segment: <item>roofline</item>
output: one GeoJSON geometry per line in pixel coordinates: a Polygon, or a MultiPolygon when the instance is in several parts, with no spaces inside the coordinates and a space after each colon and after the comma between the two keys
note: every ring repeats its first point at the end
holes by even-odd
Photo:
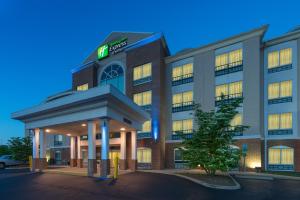
{"type": "Polygon", "coordinates": [[[266,47],[274,45],[285,42],[296,39],[300,38],[300,30],[297,31],[289,32],[278,37],[273,38],[266,41],[264,41],[264,47],[266,47]]]}
{"type": "Polygon", "coordinates": [[[195,55],[206,51],[213,50],[226,46],[236,43],[240,42],[249,38],[257,36],[263,36],[267,30],[269,25],[264,25],[260,27],[247,32],[244,32],[234,36],[221,40],[202,46],[194,49],[188,52],[179,53],[179,54],[167,57],[166,59],[165,57],[165,61],[167,64],[175,61],[194,56],[195,55]]]}
{"type": "MultiPolygon", "coordinates": [[[[156,33],[152,35],[150,35],[150,36],[140,40],[125,47],[124,46],[124,51],[128,51],[145,45],[160,39],[162,40],[163,45],[166,49],[168,54],[170,54],[169,48],[168,47],[164,36],[163,33],[159,32],[160,33],[156,33]]],[[[96,61],[91,61],[82,65],[79,66],[72,69],[71,72],[73,74],[86,68],[90,66],[91,64],[98,63],[98,60],[94,60],[96,61]]],[[[108,37],[107,35],[106,39],[108,37]]],[[[111,33],[113,33],[112,31],[111,33]]]]}

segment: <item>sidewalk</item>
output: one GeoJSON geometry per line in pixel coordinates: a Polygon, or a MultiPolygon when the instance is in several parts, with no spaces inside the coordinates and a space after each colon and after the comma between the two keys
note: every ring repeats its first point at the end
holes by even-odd
{"type": "Polygon", "coordinates": [[[295,180],[300,180],[300,177],[291,176],[283,175],[271,174],[265,173],[247,172],[242,172],[236,171],[238,172],[232,171],[231,170],[230,174],[240,178],[247,178],[260,179],[271,180],[275,178],[277,179],[281,179],[288,180],[286,179],[295,180]]]}

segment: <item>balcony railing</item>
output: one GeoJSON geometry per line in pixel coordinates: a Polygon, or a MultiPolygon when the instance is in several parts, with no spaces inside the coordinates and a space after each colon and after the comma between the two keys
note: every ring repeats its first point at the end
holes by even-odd
{"type": "Polygon", "coordinates": [[[284,65],[272,68],[270,68],[268,69],[268,73],[273,73],[283,71],[292,69],[292,64],[287,64],[289,65],[284,65]]]}
{"type": "Polygon", "coordinates": [[[176,140],[187,139],[193,138],[192,137],[193,130],[191,129],[188,130],[174,131],[172,135],[172,140],[176,140]]]}
{"type": "Polygon", "coordinates": [[[194,106],[194,102],[192,101],[188,101],[190,102],[185,102],[173,104],[172,107],[172,111],[173,113],[178,112],[186,111],[191,110],[193,110],[194,106]]]}
{"type": "Polygon", "coordinates": [[[271,99],[268,100],[268,104],[276,104],[283,103],[292,102],[292,97],[291,96],[289,97],[283,97],[279,98],[271,99]]]}
{"type": "Polygon", "coordinates": [[[293,133],[293,129],[278,129],[274,130],[268,130],[268,135],[292,135],[293,133]]]}
{"type": "Polygon", "coordinates": [[[137,135],[137,139],[143,139],[148,138],[152,138],[151,132],[138,132],[137,135]]]}
{"type": "Polygon", "coordinates": [[[226,131],[229,133],[230,133],[234,136],[243,136],[243,129],[241,127],[237,126],[233,126],[231,127],[226,131]]]}
{"type": "Polygon", "coordinates": [[[220,102],[230,103],[230,102],[239,98],[242,98],[243,97],[243,93],[234,93],[236,94],[232,94],[220,96],[215,97],[215,106],[218,106],[222,103],[220,102]]]}
{"type": "Polygon", "coordinates": [[[193,82],[193,73],[189,73],[191,74],[180,75],[182,76],[173,77],[172,82],[172,86],[175,86],[188,83],[193,82]]]}
{"type": "Polygon", "coordinates": [[[149,77],[146,77],[139,79],[133,81],[133,84],[134,86],[149,82],[153,81],[152,80],[152,76],[147,76],[149,77]]]}
{"type": "Polygon", "coordinates": [[[142,109],[144,109],[146,111],[151,111],[151,104],[147,104],[149,105],[141,105],[142,109]]]}
{"type": "MultiPolygon", "coordinates": [[[[109,134],[109,138],[111,139],[116,138],[120,138],[120,132],[112,132],[109,134]]],[[[80,140],[83,141],[89,140],[88,139],[88,135],[82,135],[81,137],[80,135],[80,140]]],[[[97,133],[96,135],[96,139],[99,140],[101,140],[102,136],[101,133],[97,133]]]]}
{"type": "Polygon", "coordinates": [[[241,61],[243,60],[231,63],[225,65],[217,66],[215,68],[215,76],[219,76],[231,73],[236,73],[234,72],[242,71],[243,69],[243,61],[241,61]]]}

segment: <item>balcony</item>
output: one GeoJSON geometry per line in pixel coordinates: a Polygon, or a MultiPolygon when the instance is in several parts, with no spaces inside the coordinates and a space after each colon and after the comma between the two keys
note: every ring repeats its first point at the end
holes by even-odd
{"type": "Polygon", "coordinates": [[[181,112],[184,111],[193,110],[194,106],[194,102],[192,101],[188,102],[177,103],[172,105],[172,111],[173,113],[177,112],[181,112]]]}
{"type": "Polygon", "coordinates": [[[274,130],[268,130],[268,135],[292,135],[293,133],[293,129],[278,129],[274,130]]]}
{"type": "Polygon", "coordinates": [[[149,77],[146,77],[139,79],[133,81],[133,85],[135,86],[149,82],[153,81],[152,80],[152,76],[147,76],[149,77]]]}
{"type": "Polygon", "coordinates": [[[243,98],[243,93],[234,93],[236,94],[232,94],[220,96],[215,97],[215,106],[219,106],[222,102],[229,103],[230,103],[235,100],[241,98],[243,98]]]}
{"type": "Polygon", "coordinates": [[[194,130],[191,129],[187,130],[177,131],[173,132],[172,136],[172,140],[177,140],[188,139],[192,138],[193,131],[194,130]]]}
{"type": "Polygon", "coordinates": [[[236,62],[230,63],[225,65],[217,66],[215,69],[215,76],[219,76],[227,74],[234,73],[240,71],[244,70],[243,69],[243,61],[238,61],[236,62]]]}
{"type": "Polygon", "coordinates": [[[146,111],[151,111],[151,104],[147,104],[149,105],[141,105],[142,109],[146,111]]]}
{"type": "Polygon", "coordinates": [[[292,64],[287,64],[289,65],[284,65],[272,68],[270,68],[268,69],[268,73],[273,73],[283,71],[292,69],[292,64]]]}
{"type": "Polygon", "coordinates": [[[234,126],[230,127],[227,131],[229,133],[233,135],[234,136],[243,136],[243,129],[239,126],[234,126]]]}
{"type": "Polygon", "coordinates": [[[292,97],[291,96],[289,97],[283,97],[279,98],[271,99],[268,100],[268,104],[276,104],[283,103],[292,102],[292,97]]]}
{"type": "Polygon", "coordinates": [[[191,74],[186,74],[181,76],[175,77],[173,77],[172,82],[172,86],[175,86],[188,83],[193,82],[193,73],[189,73],[191,74]]]}
{"type": "Polygon", "coordinates": [[[141,139],[152,138],[151,132],[138,132],[137,135],[137,139],[141,139]]]}

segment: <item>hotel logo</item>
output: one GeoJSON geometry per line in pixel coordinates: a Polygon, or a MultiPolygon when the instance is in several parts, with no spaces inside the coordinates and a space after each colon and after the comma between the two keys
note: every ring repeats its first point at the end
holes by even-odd
{"type": "Polygon", "coordinates": [[[98,48],[98,58],[99,60],[104,58],[108,56],[109,54],[109,49],[107,44],[104,45],[98,48]]]}

